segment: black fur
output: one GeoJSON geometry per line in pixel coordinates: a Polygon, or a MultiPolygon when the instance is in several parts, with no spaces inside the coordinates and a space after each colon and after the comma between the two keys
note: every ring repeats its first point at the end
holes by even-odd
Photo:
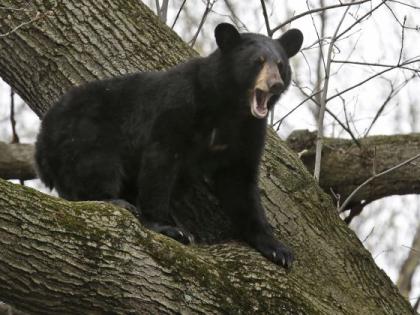
{"type": "MultiPolygon", "coordinates": [[[[208,57],[194,59],[166,71],[141,73],[94,82],[72,89],[45,115],[36,146],[36,162],[40,178],[51,188],[55,187],[61,197],[71,200],[99,200],[112,201],[117,204],[138,212],[141,219],[148,227],[188,244],[193,238],[188,232],[176,226],[172,219],[169,207],[171,194],[184,173],[205,175],[213,179],[216,193],[224,210],[229,213],[236,228],[238,237],[247,242],[271,260],[282,265],[291,266],[292,252],[274,238],[261,205],[257,183],[260,159],[263,149],[266,130],[266,118],[258,119],[250,114],[250,92],[261,68],[260,57],[277,63],[280,59],[282,65],[279,70],[285,84],[283,90],[290,84],[291,73],[288,58],[297,53],[301,45],[302,35],[297,29],[276,41],[254,33],[240,34],[230,24],[220,24],[215,31],[219,48],[208,57]]],[[[273,106],[281,94],[276,94],[269,100],[269,107],[273,106]]]]}

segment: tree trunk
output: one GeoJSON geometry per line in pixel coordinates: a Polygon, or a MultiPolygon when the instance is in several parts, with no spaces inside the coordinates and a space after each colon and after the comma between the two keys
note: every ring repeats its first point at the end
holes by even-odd
{"type": "Polygon", "coordinates": [[[19,94],[40,117],[67,89],[83,82],[141,70],[150,70],[167,68],[196,54],[173,32],[158,20],[154,14],[145,5],[139,4],[137,0],[108,0],[100,1],[90,0],[78,1],[56,0],[36,0],[29,3],[25,0],[0,0],[0,19],[0,33],[7,34],[11,32],[8,36],[0,37],[1,77],[10,85],[14,87],[19,94]]]}
{"type": "MultiPolygon", "coordinates": [[[[287,272],[282,268],[271,263],[246,245],[226,240],[231,237],[229,222],[220,210],[207,182],[200,182],[184,197],[176,201],[173,205],[185,226],[196,235],[200,243],[193,246],[185,246],[145,229],[125,210],[100,202],[68,202],[0,179],[0,300],[32,314],[320,314],[414,314],[413,310],[389,279],[376,265],[355,235],[339,218],[328,196],[316,184],[299,159],[271,130],[262,163],[260,184],[263,204],[278,236],[294,248],[296,259],[293,269],[287,272]]],[[[138,69],[163,68],[195,54],[139,1],[82,1],[60,0],[49,5],[50,1],[0,1],[3,7],[35,6],[34,11],[0,11],[0,31],[6,33],[24,21],[29,21],[39,11],[37,20],[0,39],[0,73],[38,114],[42,114],[65,89],[74,84],[138,69]]]]}
{"type": "MultiPolygon", "coordinates": [[[[360,139],[360,148],[351,140],[331,138],[325,138],[324,143],[320,182],[321,187],[327,192],[333,191],[340,196],[342,202],[361,184],[375,173],[378,174],[420,153],[420,134],[407,134],[405,135],[379,136],[372,136],[360,139]]],[[[420,169],[416,166],[417,160],[383,176],[378,177],[353,196],[350,206],[364,201],[369,202],[391,195],[416,194],[420,193],[420,169]]],[[[314,165],[316,133],[305,130],[299,130],[292,133],[287,140],[288,145],[296,152],[306,151],[300,157],[311,173],[314,165]]]]}

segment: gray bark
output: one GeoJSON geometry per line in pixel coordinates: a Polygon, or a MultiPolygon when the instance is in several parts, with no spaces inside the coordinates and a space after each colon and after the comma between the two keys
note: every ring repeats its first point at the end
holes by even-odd
{"type": "Polygon", "coordinates": [[[26,180],[35,178],[36,176],[34,168],[34,163],[33,159],[34,149],[33,145],[29,144],[24,144],[16,143],[8,144],[0,141],[0,178],[7,179],[15,179],[26,180]]]}
{"type": "MultiPolygon", "coordinates": [[[[170,239],[146,230],[126,211],[107,204],[95,202],[69,202],[43,194],[34,190],[0,180],[0,300],[32,314],[326,314],[414,314],[413,310],[389,279],[377,266],[354,234],[339,218],[329,198],[314,181],[298,158],[271,130],[261,168],[261,192],[263,203],[276,234],[294,248],[296,259],[293,269],[287,272],[282,268],[271,263],[246,245],[227,240],[232,236],[230,226],[205,182],[196,183],[193,190],[173,205],[187,228],[196,235],[200,243],[193,246],[184,246],[170,239]]],[[[0,39],[0,75],[7,80],[38,114],[42,114],[67,87],[88,80],[140,69],[163,68],[192,56],[193,52],[140,2],[111,0],[101,2],[60,0],[52,9],[49,1],[34,1],[29,4],[25,1],[1,0],[0,5],[34,7],[43,14],[49,10],[53,12],[0,39]]],[[[4,33],[32,17],[31,11],[12,11],[10,19],[0,15],[0,30],[4,33]]]]}
{"type": "MultiPolygon", "coordinates": [[[[373,136],[359,139],[360,147],[351,140],[331,138],[325,138],[324,142],[325,146],[322,155],[322,163],[320,181],[320,186],[327,192],[333,190],[335,194],[339,194],[341,201],[345,200],[358,186],[372,176],[374,171],[378,174],[420,153],[420,134],[405,134],[407,135],[373,136]]],[[[352,199],[350,206],[363,202],[370,202],[391,195],[418,194],[420,190],[420,170],[417,166],[417,160],[385,175],[375,179],[356,194],[352,199]]],[[[310,172],[313,170],[314,164],[316,133],[305,130],[300,130],[292,133],[287,140],[288,145],[296,152],[302,152],[306,150],[301,156],[303,162],[310,172]]]]}

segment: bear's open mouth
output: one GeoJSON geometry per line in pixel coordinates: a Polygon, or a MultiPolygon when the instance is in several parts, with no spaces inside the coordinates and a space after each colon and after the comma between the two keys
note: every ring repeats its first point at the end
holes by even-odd
{"type": "Polygon", "coordinates": [[[268,109],[267,105],[268,101],[273,94],[262,90],[256,87],[253,91],[252,95],[251,104],[251,112],[254,117],[261,119],[266,117],[268,113],[268,109]]]}

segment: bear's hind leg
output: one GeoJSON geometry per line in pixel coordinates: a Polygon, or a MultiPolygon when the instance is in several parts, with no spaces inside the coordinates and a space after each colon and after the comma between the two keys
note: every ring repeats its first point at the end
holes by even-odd
{"type": "Polygon", "coordinates": [[[191,233],[176,225],[171,214],[170,205],[170,201],[176,179],[178,175],[179,167],[179,157],[174,153],[158,145],[156,145],[143,153],[142,164],[138,180],[139,191],[137,204],[143,213],[142,221],[145,226],[154,231],[165,235],[185,244],[191,243],[194,239],[191,233]]]}
{"type": "Polygon", "coordinates": [[[124,175],[121,164],[118,158],[104,152],[98,153],[93,154],[85,153],[84,157],[75,163],[64,163],[60,170],[58,179],[55,184],[55,188],[60,196],[66,199],[74,201],[101,201],[108,202],[128,210],[139,218],[139,212],[137,208],[129,202],[121,198],[121,192],[124,175]]]}

